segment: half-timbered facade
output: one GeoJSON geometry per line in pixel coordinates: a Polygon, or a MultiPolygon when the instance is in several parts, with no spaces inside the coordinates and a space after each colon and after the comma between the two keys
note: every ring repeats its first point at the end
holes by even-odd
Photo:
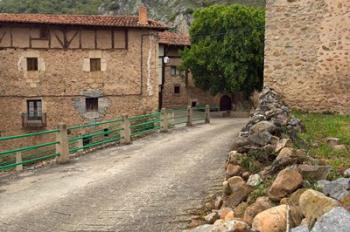
{"type": "Polygon", "coordinates": [[[158,57],[158,32],[167,29],[163,24],[147,18],[147,10],[141,7],[138,17],[130,16],[80,16],[25,14],[0,14],[0,129],[3,135],[18,133],[34,129],[55,128],[58,123],[75,124],[96,120],[110,119],[125,114],[133,115],[158,110],[158,75],[157,71],[158,57]]]}

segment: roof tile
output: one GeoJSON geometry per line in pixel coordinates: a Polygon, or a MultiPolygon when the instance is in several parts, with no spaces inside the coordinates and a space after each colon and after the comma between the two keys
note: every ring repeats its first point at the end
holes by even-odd
{"type": "Polygon", "coordinates": [[[146,28],[150,28],[155,29],[164,30],[168,28],[166,25],[160,22],[152,20],[149,20],[147,25],[139,24],[137,16],[108,16],[86,15],[61,15],[39,14],[14,14],[0,13],[0,23],[13,23],[36,24],[43,24],[66,25],[93,26],[118,27],[146,28]]]}
{"type": "Polygon", "coordinates": [[[159,33],[160,42],[158,43],[162,44],[171,45],[186,46],[190,46],[191,44],[190,38],[188,35],[177,33],[166,31],[159,33]]]}

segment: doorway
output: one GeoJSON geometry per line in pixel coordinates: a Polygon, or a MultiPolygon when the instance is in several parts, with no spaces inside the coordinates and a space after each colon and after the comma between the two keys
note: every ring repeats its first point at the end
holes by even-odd
{"type": "Polygon", "coordinates": [[[232,109],[232,101],[230,97],[226,95],[225,95],[221,97],[220,102],[220,110],[223,111],[231,111],[232,109]]]}

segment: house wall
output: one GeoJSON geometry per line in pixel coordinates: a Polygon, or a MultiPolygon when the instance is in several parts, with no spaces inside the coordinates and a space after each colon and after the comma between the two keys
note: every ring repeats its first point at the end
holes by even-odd
{"type": "Polygon", "coordinates": [[[60,121],[70,125],[79,124],[93,120],[101,120],[115,118],[124,114],[132,115],[145,113],[157,110],[158,106],[158,85],[157,81],[158,75],[157,67],[158,63],[158,40],[156,35],[151,31],[144,29],[113,30],[108,28],[103,30],[59,28],[50,28],[50,37],[46,40],[35,40],[31,39],[37,28],[30,28],[2,27],[0,34],[0,115],[0,129],[3,135],[9,135],[30,132],[23,129],[21,114],[26,112],[26,100],[31,99],[42,99],[43,105],[43,112],[47,114],[47,129],[55,128],[60,121]],[[85,97],[98,97],[99,105],[98,113],[85,112],[85,97]],[[26,71],[26,57],[37,57],[39,61],[39,71],[26,71]],[[101,71],[95,72],[90,72],[90,58],[101,58],[101,71]]]}
{"type": "Polygon", "coordinates": [[[170,62],[165,65],[165,69],[164,74],[165,74],[163,92],[163,107],[167,108],[171,108],[186,107],[187,105],[191,105],[193,101],[197,102],[197,105],[204,105],[208,104],[212,106],[219,105],[220,103],[220,96],[212,96],[211,94],[196,87],[195,86],[191,73],[188,73],[188,77],[187,81],[184,74],[180,75],[180,73],[175,76],[171,75],[171,67],[173,66],[180,67],[182,61],[179,52],[181,48],[172,46],[165,48],[166,52],[165,55],[170,58],[170,62]],[[174,86],[180,86],[180,94],[174,94],[174,86]]]}
{"type": "Polygon", "coordinates": [[[265,64],[265,85],[270,86],[283,95],[287,103],[294,108],[311,111],[328,112],[350,113],[350,54],[350,1],[340,0],[268,0],[267,5],[265,64]]]}

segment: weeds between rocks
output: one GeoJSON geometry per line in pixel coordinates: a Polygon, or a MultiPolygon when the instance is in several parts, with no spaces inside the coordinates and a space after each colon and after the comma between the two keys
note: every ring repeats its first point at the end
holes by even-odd
{"type": "Polygon", "coordinates": [[[350,177],[350,169],[344,171],[350,164],[347,154],[350,143],[350,117],[345,117],[333,115],[325,115],[324,119],[320,114],[305,114],[298,112],[292,114],[279,95],[271,89],[265,87],[257,99],[256,94],[253,99],[258,100],[257,106],[249,121],[235,140],[225,164],[226,176],[223,186],[223,194],[214,201],[222,200],[222,207],[216,207],[204,218],[208,224],[194,229],[195,232],[212,232],[216,231],[227,232],[231,231],[250,232],[254,231],[267,232],[280,232],[295,228],[290,231],[299,231],[294,227],[302,227],[308,232],[325,232],[313,228],[327,228],[332,231],[347,232],[350,227],[350,220],[342,223],[338,220],[328,221],[323,219],[330,217],[334,218],[345,217],[350,219],[350,214],[345,209],[350,210],[350,178],[336,178],[342,175],[350,177]],[[305,124],[299,118],[303,120],[305,124]]]}
{"type": "Polygon", "coordinates": [[[327,178],[331,180],[341,177],[346,168],[350,167],[350,116],[334,115],[328,114],[293,112],[293,115],[302,120],[306,129],[304,132],[298,134],[303,142],[305,140],[305,144],[296,143],[296,146],[306,149],[308,154],[312,157],[318,159],[322,163],[330,165],[332,168],[331,172],[327,178]],[[327,137],[332,137],[339,138],[341,142],[344,146],[339,149],[333,147],[327,143],[327,137]]]}

